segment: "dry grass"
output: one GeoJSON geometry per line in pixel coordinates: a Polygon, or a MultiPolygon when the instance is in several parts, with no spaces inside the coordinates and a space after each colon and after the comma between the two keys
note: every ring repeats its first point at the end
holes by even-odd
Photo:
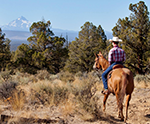
{"type": "MultiPolygon", "coordinates": [[[[88,120],[92,121],[96,119],[99,119],[102,114],[101,107],[98,100],[99,100],[99,94],[103,88],[103,86],[102,82],[94,72],[88,73],[80,73],[73,75],[72,75],[67,72],[61,72],[60,74],[56,75],[51,75],[44,70],[45,71],[39,71],[37,75],[33,75],[25,74],[17,72],[16,75],[7,75],[9,73],[6,73],[6,77],[11,77],[11,80],[17,82],[18,86],[14,88],[16,89],[10,93],[9,93],[10,89],[14,86],[10,83],[4,85],[4,87],[0,87],[6,92],[6,96],[5,97],[7,101],[8,104],[10,104],[13,110],[17,111],[16,114],[19,117],[34,118],[50,118],[50,117],[49,113],[53,113],[49,109],[54,107],[58,108],[57,113],[60,113],[65,117],[76,114],[77,115],[82,119],[86,121],[88,120]],[[9,89],[9,90],[5,90],[5,89],[9,89]]],[[[146,76],[138,75],[134,78],[136,88],[150,88],[150,75],[144,75],[146,76]]],[[[19,122],[19,118],[15,118],[13,121],[19,122]]],[[[0,108],[0,113],[2,112],[3,108],[0,108]]],[[[2,101],[2,96],[1,99],[2,101]]]]}
{"type": "Polygon", "coordinates": [[[68,72],[63,72],[63,71],[58,74],[60,80],[64,82],[69,83],[73,82],[75,79],[74,75],[68,72]]]}
{"type": "Polygon", "coordinates": [[[11,80],[14,82],[16,82],[21,85],[25,85],[32,82],[32,83],[36,83],[38,80],[37,76],[36,78],[35,75],[31,75],[27,73],[22,73],[17,71],[15,74],[16,75],[11,75],[11,80]]]}
{"type": "Polygon", "coordinates": [[[48,104],[52,105],[53,103],[53,88],[54,88],[51,82],[50,82],[46,80],[44,81],[39,81],[36,83],[32,83],[27,86],[30,87],[30,91],[29,92],[31,100],[31,104],[40,104],[44,105],[48,104]]]}
{"type": "Polygon", "coordinates": [[[76,104],[72,101],[68,99],[69,100],[65,100],[67,101],[65,102],[59,106],[61,109],[61,111],[64,117],[68,115],[74,114],[75,113],[77,104],[76,104]]]}
{"type": "Polygon", "coordinates": [[[96,96],[96,92],[100,89],[97,89],[101,86],[99,83],[99,78],[96,77],[92,71],[91,73],[85,74],[84,73],[83,77],[77,77],[75,81],[72,84],[72,92],[75,96],[76,101],[77,99],[78,107],[78,112],[81,113],[86,113],[84,114],[80,114],[86,121],[86,119],[89,120],[98,119],[101,114],[101,111],[98,110],[101,110],[99,105],[98,104],[98,97],[96,96]],[[99,87],[97,87],[98,85],[99,87]],[[81,111],[83,112],[80,112],[81,111]]]}
{"type": "Polygon", "coordinates": [[[14,110],[22,110],[24,106],[26,101],[26,97],[25,94],[23,90],[19,90],[13,93],[13,97],[9,100],[11,105],[14,110]]]}
{"type": "Polygon", "coordinates": [[[82,120],[87,121],[93,121],[95,118],[95,116],[91,113],[88,112],[83,109],[81,109],[77,112],[79,112],[79,116],[82,120]]]}
{"type": "Polygon", "coordinates": [[[68,93],[69,95],[67,88],[65,84],[59,80],[55,81],[55,83],[51,83],[53,82],[46,80],[42,80],[44,81],[39,81],[36,83],[32,83],[27,86],[30,87],[31,100],[33,104],[35,103],[45,105],[50,105],[50,106],[54,105],[58,105],[59,103],[63,103],[64,100],[68,98],[68,93]]]}
{"type": "Polygon", "coordinates": [[[0,104],[0,115],[3,111],[3,108],[0,104]]]}
{"type": "Polygon", "coordinates": [[[50,75],[46,72],[41,71],[36,78],[38,80],[34,81],[34,77],[33,75],[25,74],[17,72],[17,74],[12,76],[12,80],[18,82],[19,85],[17,90],[13,93],[11,97],[8,101],[11,105],[14,110],[20,110],[25,111],[21,114],[27,117],[31,117],[31,115],[34,115],[34,119],[36,117],[35,113],[31,113],[28,109],[26,112],[27,106],[35,106],[40,105],[49,107],[54,106],[58,106],[61,110],[61,111],[65,117],[66,116],[70,114],[78,113],[79,114],[81,110],[84,112],[83,117],[86,120],[90,120],[99,114],[96,110],[98,106],[97,105],[97,99],[95,95],[96,91],[98,91],[102,86],[99,82],[99,78],[96,77],[93,72],[89,73],[90,74],[85,73],[81,74],[77,74],[76,76],[71,75],[71,77],[68,76],[70,75],[68,72],[64,73],[58,74],[59,79],[55,78],[56,79],[50,80],[50,75]],[[46,75],[41,74],[42,72],[46,75]]]}
{"type": "Polygon", "coordinates": [[[135,87],[138,88],[150,88],[150,74],[148,75],[136,75],[134,78],[135,87]]]}
{"type": "Polygon", "coordinates": [[[17,90],[16,87],[17,87],[17,83],[11,82],[3,82],[0,86],[0,99],[5,100],[9,99],[8,98],[12,97],[13,93],[17,90]]]}

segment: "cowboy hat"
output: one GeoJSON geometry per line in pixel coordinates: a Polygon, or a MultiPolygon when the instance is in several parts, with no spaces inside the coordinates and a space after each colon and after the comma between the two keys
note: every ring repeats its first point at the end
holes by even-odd
{"type": "Polygon", "coordinates": [[[108,40],[111,42],[122,42],[122,40],[117,37],[112,37],[114,38],[108,40]]]}

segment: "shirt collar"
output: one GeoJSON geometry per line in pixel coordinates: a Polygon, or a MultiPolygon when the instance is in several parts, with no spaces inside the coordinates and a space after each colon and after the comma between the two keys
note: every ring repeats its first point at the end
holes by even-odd
{"type": "Polygon", "coordinates": [[[119,46],[115,44],[114,47],[118,47],[119,46]]]}

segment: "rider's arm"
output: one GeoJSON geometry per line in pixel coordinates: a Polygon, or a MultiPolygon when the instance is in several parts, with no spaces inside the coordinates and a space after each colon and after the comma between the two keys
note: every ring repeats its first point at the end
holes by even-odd
{"type": "Polygon", "coordinates": [[[113,62],[113,50],[110,50],[108,56],[108,60],[110,66],[113,62]]]}

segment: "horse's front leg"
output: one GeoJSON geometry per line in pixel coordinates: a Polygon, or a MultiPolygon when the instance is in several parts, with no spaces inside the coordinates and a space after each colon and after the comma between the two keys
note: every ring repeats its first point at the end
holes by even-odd
{"type": "Polygon", "coordinates": [[[103,112],[105,112],[106,106],[106,102],[109,95],[110,94],[106,94],[105,96],[104,94],[103,105],[103,112]]]}

